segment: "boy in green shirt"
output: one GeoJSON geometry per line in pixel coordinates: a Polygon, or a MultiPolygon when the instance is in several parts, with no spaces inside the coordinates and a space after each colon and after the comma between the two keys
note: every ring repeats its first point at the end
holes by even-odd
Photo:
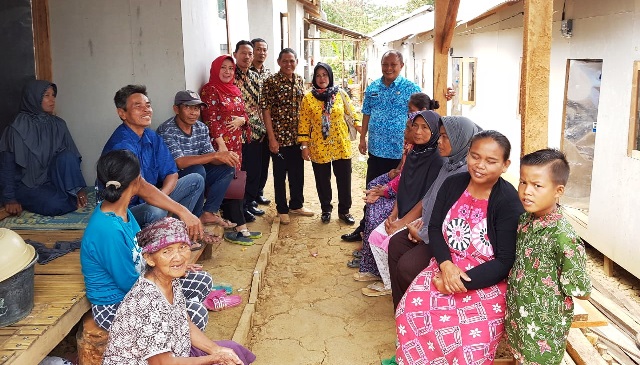
{"type": "Polygon", "coordinates": [[[520,176],[518,192],[526,212],[521,216],[519,221],[515,262],[510,272],[506,299],[507,305],[505,324],[508,344],[520,364],[560,364],[564,353],[566,340],[573,316],[573,296],[587,300],[591,290],[590,280],[586,270],[586,258],[584,246],[570,224],[563,215],[563,210],[556,202],[562,195],[569,176],[569,166],[563,153],[554,149],[543,149],[524,156],[521,161],[520,176]]]}

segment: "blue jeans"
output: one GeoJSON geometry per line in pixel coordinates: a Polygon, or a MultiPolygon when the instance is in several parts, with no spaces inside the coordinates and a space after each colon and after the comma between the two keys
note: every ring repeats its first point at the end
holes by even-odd
{"type": "MultiPolygon", "coordinates": [[[[199,174],[190,174],[183,177],[179,178],[176,187],[168,196],[173,200],[181,204],[193,213],[198,199],[204,188],[204,179],[199,174]]],[[[147,225],[167,216],[167,211],[146,203],[143,203],[130,208],[131,211],[139,225],[143,228],[147,225]]]]}
{"type": "Polygon", "coordinates": [[[204,165],[193,165],[179,171],[179,176],[181,177],[192,173],[196,173],[203,177],[205,183],[205,187],[196,204],[193,211],[194,215],[199,217],[204,211],[214,213],[218,212],[227,189],[233,177],[234,168],[227,165],[217,165],[208,164],[204,165]]]}

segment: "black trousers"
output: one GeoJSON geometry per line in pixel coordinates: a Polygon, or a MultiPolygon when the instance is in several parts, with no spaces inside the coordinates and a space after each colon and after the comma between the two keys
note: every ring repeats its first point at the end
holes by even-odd
{"type": "Polygon", "coordinates": [[[304,161],[298,144],[292,146],[280,147],[279,154],[272,154],[274,187],[276,207],[279,214],[284,214],[288,213],[290,209],[299,209],[303,207],[304,199],[303,193],[304,183],[304,161]],[[286,183],[288,177],[290,198],[289,203],[287,205],[286,183]]]}
{"type": "Polygon", "coordinates": [[[261,164],[261,171],[258,191],[256,196],[264,196],[264,190],[268,176],[268,171],[270,162],[271,154],[269,148],[268,138],[265,135],[261,143],[262,147],[261,164]]]}
{"type": "Polygon", "coordinates": [[[256,199],[260,190],[260,185],[262,178],[262,161],[263,145],[262,141],[257,140],[249,143],[244,143],[242,147],[243,160],[242,161],[242,170],[247,172],[244,201],[245,206],[256,199]]]}
{"type": "Polygon", "coordinates": [[[351,189],[351,184],[352,164],[351,159],[341,159],[322,164],[312,163],[315,178],[316,188],[321,205],[322,212],[332,212],[333,207],[331,203],[332,199],[331,176],[331,168],[333,165],[333,173],[336,178],[336,182],[338,193],[338,213],[343,214],[348,214],[352,204],[351,189]]]}
{"type": "Polygon", "coordinates": [[[433,256],[429,245],[422,242],[418,243],[414,243],[408,239],[408,231],[404,229],[391,237],[388,248],[388,259],[393,301],[395,309],[408,288],[417,275],[428,266],[430,261],[433,256]]]}
{"type": "Polygon", "coordinates": [[[221,206],[222,214],[223,218],[227,219],[236,224],[240,226],[246,223],[244,216],[243,203],[243,199],[236,199],[232,200],[228,199],[223,199],[221,206]]]}
{"type": "MultiPolygon", "coordinates": [[[[392,169],[396,169],[401,160],[402,159],[390,159],[386,158],[378,157],[369,153],[367,162],[366,183],[367,184],[372,180],[381,175],[388,172],[392,169]]],[[[365,220],[364,215],[366,215],[366,204],[363,210],[363,217],[360,221],[359,225],[356,229],[363,233],[365,225],[365,220]]]]}

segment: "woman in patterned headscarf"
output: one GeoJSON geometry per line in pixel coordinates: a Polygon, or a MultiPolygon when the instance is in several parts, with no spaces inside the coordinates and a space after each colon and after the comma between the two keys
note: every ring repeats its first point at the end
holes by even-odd
{"type": "Polygon", "coordinates": [[[317,191],[322,210],[321,219],[322,223],[329,223],[333,207],[332,204],[331,171],[332,165],[338,191],[338,218],[348,224],[354,224],[355,220],[349,212],[352,204],[351,189],[351,144],[348,127],[345,118],[345,114],[357,117],[357,114],[348,96],[335,85],[331,67],[327,64],[319,62],[314,69],[313,82],[313,89],[305,95],[302,101],[300,112],[300,120],[298,126],[298,141],[301,145],[303,159],[312,161],[317,191]]]}
{"type": "Polygon", "coordinates": [[[138,245],[142,248],[142,254],[146,262],[145,272],[137,280],[120,305],[109,334],[109,339],[103,361],[103,365],[162,363],[169,362],[177,364],[180,358],[201,357],[203,361],[198,363],[230,365],[246,365],[255,361],[255,355],[242,346],[232,341],[211,341],[188,317],[186,311],[186,299],[181,290],[180,278],[185,275],[190,254],[190,242],[185,223],[174,218],[164,218],[151,224],[137,234],[138,245]]]}

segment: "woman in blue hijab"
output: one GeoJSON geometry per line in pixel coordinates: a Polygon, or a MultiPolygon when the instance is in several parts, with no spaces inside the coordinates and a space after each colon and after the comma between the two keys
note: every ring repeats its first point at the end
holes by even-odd
{"type": "Polygon", "coordinates": [[[86,185],[80,168],[81,156],[71,136],[64,120],[54,115],[57,86],[49,81],[41,80],[31,80],[25,87],[19,113],[13,122],[4,132],[0,141],[0,178],[1,198],[6,211],[13,215],[20,215],[23,209],[39,214],[53,216],[65,214],[85,206],[87,202],[87,195],[83,189],[86,185]]]}

